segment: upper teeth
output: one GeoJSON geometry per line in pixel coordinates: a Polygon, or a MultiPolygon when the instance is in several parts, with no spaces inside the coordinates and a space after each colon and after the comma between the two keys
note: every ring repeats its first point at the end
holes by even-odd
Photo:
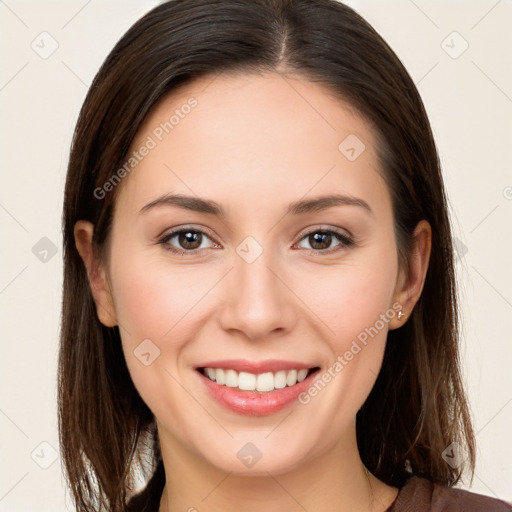
{"type": "Polygon", "coordinates": [[[221,385],[225,385],[229,387],[237,387],[241,390],[269,392],[273,390],[295,385],[296,383],[304,380],[308,373],[308,369],[280,371],[274,373],[269,372],[258,374],[254,374],[246,372],[238,372],[232,369],[223,369],[205,368],[204,373],[212,380],[221,385]]]}

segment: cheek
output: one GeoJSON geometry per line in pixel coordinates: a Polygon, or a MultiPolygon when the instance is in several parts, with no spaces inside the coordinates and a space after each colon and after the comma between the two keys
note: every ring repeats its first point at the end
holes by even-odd
{"type": "MultiPolygon", "coordinates": [[[[319,423],[333,425],[333,432],[341,432],[354,417],[371,391],[379,372],[386,344],[389,321],[397,314],[392,304],[397,268],[395,247],[390,243],[381,243],[377,249],[365,252],[365,257],[347,258],[346,264],[323,270],[323,274],[305,278],[301,293],[307,293],[309,307],[319,315],[329,347],[330,359],[310,387],[299,400],[307,408],[311,407],[319,423]]],[[[318,439],[319,447],[332,441],[327,434],[325,439],[318,439]]]]}
{"type": "Polygon", "coordinates": [[[329,338],[333,353],[339,354],[348,349],[352,340],[363,337],[366,330],[377,324],[378,331],[384,331],[384,341],[389,319],[382,326],[381,315],[388,312],[388,316],[394,315],[396,311],[391,307],[397,274],[396,251],[392,244],[384,243],[374,249],[356,252],[337,266],[318,267],[314,272],[304,270],[295,284],[295,289],[301,297],[305,297],[308,308],[316,314],[325,336],[329,338]]]}
{"type": "Polygon", "coordinates": [[[124,354],[133,383],[144,401],[157,418],[167,418],[172,415],[174,429],[185,431],[191,418],[183,415],[181,411],[190,409],[190,398],[179,383],[184,381],[188,370],[183,363],[183,355],[188,344],[193,340],[194,328],[204,315],[205,296],[218,279],[210,273],[206,276],[190,268],[172,268],[161,261],[157,262],[141,255],[111,262],[115,309],[119,324],[124,354]]]}
{"type": "Polygon", "coordinates": [[[157,344],[170,344],[176,348],[184,334],[183,329],[192,314],[196,319],[201,311],[201,301],[217,280],[211,272],[207,276],[190,268],[166,265],[163,261],[155,262],[141,258],[119,262],[113,274],[115,310],[119,321],[124,327],[126,340],[135,345],[147,337],[157,344]]]}

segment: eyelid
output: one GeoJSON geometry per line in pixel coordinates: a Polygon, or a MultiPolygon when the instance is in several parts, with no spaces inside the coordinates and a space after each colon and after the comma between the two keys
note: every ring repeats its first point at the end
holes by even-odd
{"type": "Polygon", "coordinates": [[[194,231],[202,233],[206,235],[211,238],[215,238],[216,236],[212,230],[203,226],[197,225],[191,225],[185,224],[185,225],[172,228],[167,228],[160,233],[154,238],[159,240],[167,237],[170,235],[174,235],[178,234],[183,231],[194,231]]]}
{"type": "Polygon", "coordinates": [[[349,238],[355,241],[355,237],[348,230],[332,226],[326,225],[315,225],[305,228],[298,236],[301,241],[305,236],[318,232],[323,232],[334,233],[344,237],[349,238]]]}

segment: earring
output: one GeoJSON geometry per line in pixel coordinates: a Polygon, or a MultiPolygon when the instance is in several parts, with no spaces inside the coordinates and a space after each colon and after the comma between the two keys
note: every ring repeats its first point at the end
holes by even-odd
{"type": "Polygon", "coordinates": [[[402,311],[401,309],[398,313],[398,320],[400,320],[405,317],[405,315],[402,311]]]}

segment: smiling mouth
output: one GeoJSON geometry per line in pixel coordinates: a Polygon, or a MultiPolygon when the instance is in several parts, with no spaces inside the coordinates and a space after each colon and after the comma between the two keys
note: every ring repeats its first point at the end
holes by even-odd
{"type": "Polygon", "coordinates": [[[202,367],[197,369],[201,374],[210,380],[221,386],[237,389],[241,391],[260,393],[266,393],[288,387],[292,387],[309,377],[320,369],[319,367],[284,370],[273,372],[267,372],[256,374],[243,371],[239,372],[233,369],[202,367]]]}

